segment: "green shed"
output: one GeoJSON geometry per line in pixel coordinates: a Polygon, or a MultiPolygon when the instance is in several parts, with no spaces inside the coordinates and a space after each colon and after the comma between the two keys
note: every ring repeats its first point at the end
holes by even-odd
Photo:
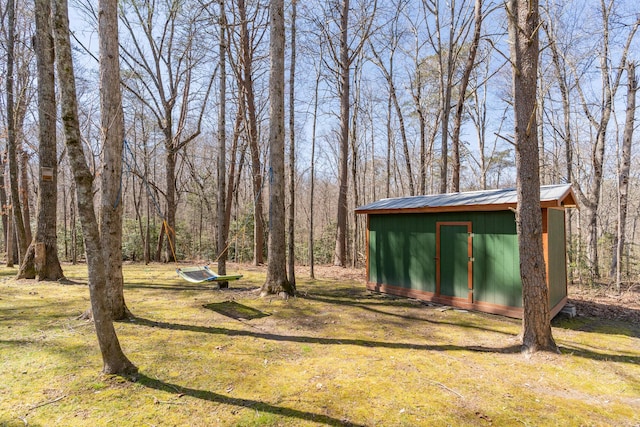
{"type": "MultiPolygon", "coordinates": [[[[369,290],[441,303],[461,308],[517,317],[522,317],[522,287],[519,269],[519,255],[515,216],[517,197],[515,189],[492,190],[384,199],[355,209],[357,213],[367,215],[366,279],[369,290]]],[[[555,316],[567,302],[565,208],[576,207],[576,199],[570,184],[541,186],[541,204],[543,223],[543,245],[549,291],[551,315],[555,316]]]]}

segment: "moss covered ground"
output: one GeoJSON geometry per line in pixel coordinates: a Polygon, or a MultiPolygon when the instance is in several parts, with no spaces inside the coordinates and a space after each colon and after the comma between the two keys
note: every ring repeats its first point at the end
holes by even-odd
{"type": "Polygon", "coordinates": [[[0,426],[297,426],[342,425],[365,426],[547,426],[640,426],[640,325],[586,317],[554,320],[553,334],[563,354],[540,353],[528,358],[519,352],[520,320],[447,308],[366,292],[361,275],[309,280],[302,271],[298,276],[298,296],[290,299],[260,298],[256,291],[266,278],[262,268],[232,265],[246,276],[222,291],[213,284],[190,284],[179,279],[172,265],[125,265],[125,298],[134,318],[115,324],[123,349],[141,371],[134,380],[100,374],[101,360],[92,323],[76,319],[89,305],[86,265],[64,265],[68,284],[13,280],[17,270],[0,267],[0,426]]]}

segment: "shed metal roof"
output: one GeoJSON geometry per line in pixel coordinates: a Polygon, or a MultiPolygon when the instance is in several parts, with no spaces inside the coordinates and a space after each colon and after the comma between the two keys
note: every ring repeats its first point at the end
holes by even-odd
{"type": "MultiPolygon", "coordinates": [[[[517,193],[515,188],[494,190],[463,192],[382,199],[357,208],[355,213],[364,214],[370,213],[375,214],[411,212],[438,212],[471,210],[478,211],[488,210],[493,211],[515,208],[517,204],[517,193]]],[[[541,207],[577,207],[576,199],[570,184],[544,185],[540,188],[541,207]]]]}

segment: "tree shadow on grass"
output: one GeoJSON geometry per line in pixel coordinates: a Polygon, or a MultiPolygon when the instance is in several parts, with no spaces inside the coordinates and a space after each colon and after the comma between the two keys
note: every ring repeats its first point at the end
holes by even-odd
{"type": "Polygon", "coordinates": [[[634,323],[630,321],[604,319],[596,317],[589,317],[583,316],[571,318],[563,316],[558,316],[552,320],[552,325],[555,327],[583,332],[597,333],[611,335],[621,335],[633,338],[640,338],[640,325],[634,323]]]}
{"type": "Polygon", "coordinates": [[[328,416],[270,404],[256,400],[237,398],[223,395],[209,391],[195,389],[173,384],[156,379],[151,378],[143,374],[138,374],[135,379],[136,382],[150,388],[170,393],[186,395],[194,398],[222,404],[237,406],[261,412],[269,413],[285,417],[314,422],[330,426],[352,426],[357,427],[362,426],[343,419],[338,419],[328,416]]]}
{"type": "MultiPolygon", "coordinates": [[[[593,360],[597,361],[616,362],[628,363],[640,365],[640,357],[632,354],[616,354],[602,353],[595,351],[586,349],[582,347],[567,344],[565,345],[557,345],[562,354],[567,354],[593,360]]],[[[639,379],[635,379],[635,383],[640,383],[639,379]]]]}
{"type": "MultiPolygon", "coordinates": [[[[436,325],[447,325],[465,328],[470,328],[512,336],[513,334],[496,329],[487,327],[483,327],[476,324],[457,322],[452,322],[441,319],[436,320],[427,318],[395,313],[382,310],[379,307],[404,308],[426,308],[422,303],[412,302],[406,298],[402,297],[398,297],[390,300],[386,300],[381,301],[378,299],[373,300],[368,297],[366,301],[347,299],[341,297],[335,298],[326,293],[320,296],[313,294],[300,295],[301,298],[313,301],[335,305],[341,305],[358,308],[376,314],[397,318],[404,320],[425,322],[436,325]]],[[[502,318],[502,320],[509,323],[520,322],[519,319],[502,318]]]]}
{"type": "Polygon", "coordinates": [[[15,277],[18,273],[19,269],[19,265],[17,266],[11,267],[7,267],[3,266],[0,270],[0,277],[15,277]]]}
{"type": "Polygon", "coordinates": [[[254,291],[260,287],[256,286],[244,287],[232,287],[221,289],[219,288],[218,284],[213,284],[216,282],[208,282],[212,284],[204,284],[182,283],[178,284],[174,283],[160,283],[158,282],[151,284],[144,282],[124,282],[124,289],[158,290],[169,291],[177,291],[181,292],[188,291],[216,291],[227,292],[231,291],[236,292],[247,292],[254,291]]]}
{"type": "MultiPolygon", "coordinates": [[[[502,354],[513,354],[520,353],[523,347],[519,344],[510,345],[503,347],[492,347],[471,345],[463,346],[448,344],[423,344],[379,341],[345,338],[332,338],[274,334],[263,332],[191,325],[155,321],[135,316],[131,321],[142,326],[163,328],[173,330],[180,330],[219,335],[256,338],[279,342],[289,342],[326,345],[346,345],[374,348],[407,349],[417,350],[450,352],[457,351],[466,351],[502,354]]],[[[629,354],[618,354],[600,353],[578,347],[565,347],[559,349],[564,353],[594,360],[602,360],[635,364],[640,364],[640,357],[629,354]]]]}
{"type": "Polygon", "coordinates": [[[269,314],[248,306],[239,303],[235,301],[222,301],[224,302],[212,303],[203,305],[204,308],[211,310],[219,314],[238,320],[251,320],[271,316],[269,314]]]}
{"type": "Polygon", "coordinates": [[[310,344],[333,345],[348,345],[375,348],[408,349],[438,351],[459,351],[463,350],[496,353],[516,353],[520,352],[521,345],[515,345],[503,347],[466,346],[448,345],[450,344],[437,345],[406,343],[378,341],[347,338],[337,338],[315,337],[295,335],[284,335],[262,332],[213,327],[180,324],[176,323],[160,322],[138,317],[134,317],[130,322],[149,327],[156,327],[173,330],[179,330],[228,336],[249,337],[281,342],[290,342],[310,344]]]}

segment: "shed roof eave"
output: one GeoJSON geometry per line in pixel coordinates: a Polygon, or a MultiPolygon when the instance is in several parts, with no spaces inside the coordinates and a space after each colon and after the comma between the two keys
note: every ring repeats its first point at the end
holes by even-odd
{"type": "MultiPolygon", "coordinates": [[[[387,214],[474,211],[496,211],[514,209],[517,205],[517,191],[514,187],[510,189],[479,191],[433,195],[401,197],[388,199],[383,199],[355,208],[355,214],[387,214]]],[[[569,208],[578,207],[571,184],[561,184],[557,185],[541,186],[540,203],[541,208],[569,208]]]]}

